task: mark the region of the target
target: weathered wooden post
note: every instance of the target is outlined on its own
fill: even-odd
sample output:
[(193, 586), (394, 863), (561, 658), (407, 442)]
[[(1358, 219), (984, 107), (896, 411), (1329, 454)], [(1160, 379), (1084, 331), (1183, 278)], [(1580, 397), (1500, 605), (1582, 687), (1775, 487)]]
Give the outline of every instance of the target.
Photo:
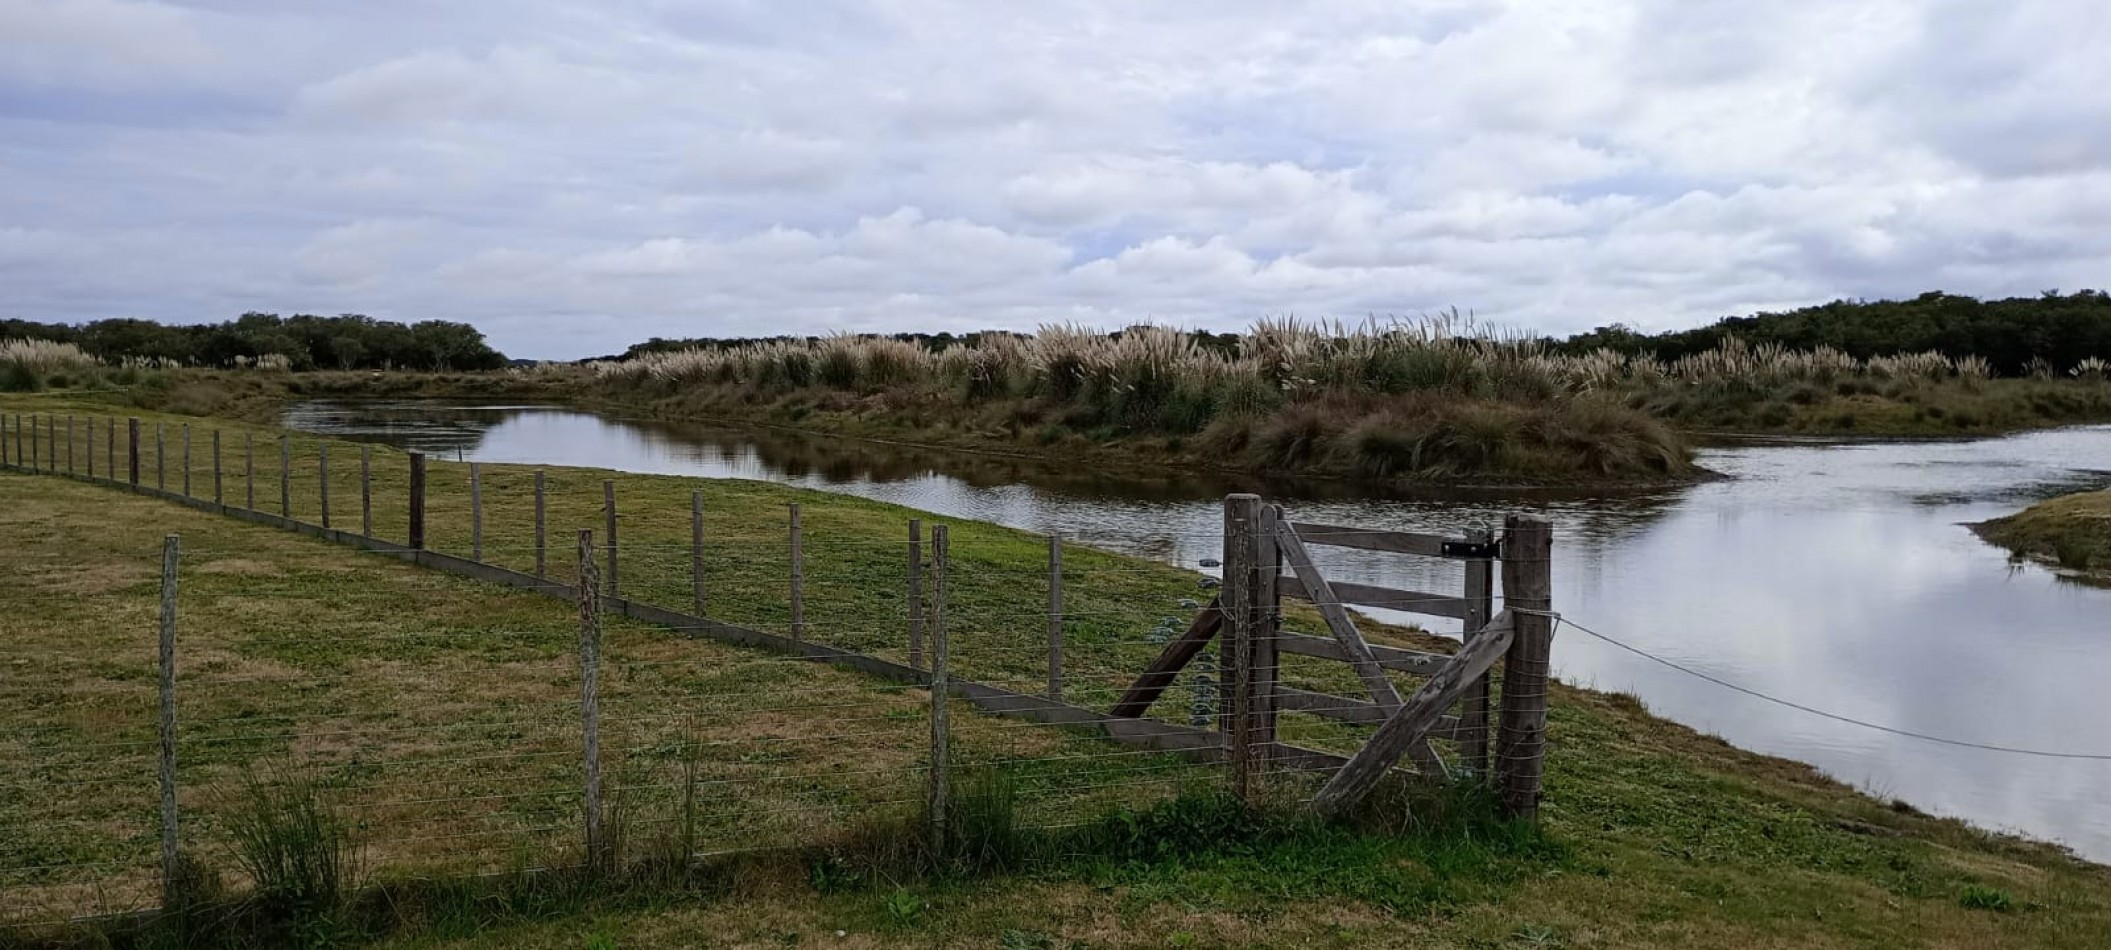
[(579, 613), (584, 784), (584, 815), (586, 847), (589, 866), (596, 871), (607, 871), (614, 855), (604, 834), (599, 746), (598, 671), (601, 623), (593, 531), (586, 529), (580, 531), (578, 539), (578, 582), (576, 589)]
[(794, 640), (803, 640), (806, 632), (803, 604), (803, 535), (800, 504), (795, 502), (789, 505), (790, 604), (791, 624), (791, 635)]
[(1257, 599), (1255, 588), (1262, 501), (1258, 495), (1240, 493), (1227, 496), (1224, 503), (1221, 608), (1225, 617), (1220, 651), (1224, 672), (1232, 687), (1231, 696), (1220, 717), (1220, 729), (1225, 735), (1233, 793), (1243, 801), (1249, 796), (1251, 777), (1251, 683), (1248, 669)]
[(692, 585), (692, 606), (694, 615), (700, 618), (706, 616), (706, 600), (704, 554), (704, 529), (701, 490), (692, 490), (691, 557), (690, 569)]
[(33, 413), (29, 419), (30, 431), (29, 445), (30, 449), (30, 468), (32, 472), (41, 471), (41, 460), (40, 437), (38, 431), (38, 417)]
[(536, 470), (534, 477), (534, 525), (535, 575), (539, 578), (546, 578), (546, 549), (545, 532), (546, 512), (545, 473), (541, 470)]
[(372, 524), (371, 473), (371, 446), (361, 445), (360, 476), (361, 532), (363, 536), (370, 538), (374, 536)]
[(214, 429), (212, 435), (213, 500), (215, 504), (224, 507), (222, 449), (222, 438), (220, 430)]
[(909, 665), (913, 668), (922, 668), (924, 645), (924, 608), (922, 586), (922, 535), (920, 519), (910, 519), (908, 523), (908, 565)]
[[(95, 416), (89, 416), (84, 421), (85, 460), (87, 477), (93, 480), (96, 476), (96, 458), (94, 432)], [(0, 458), (4, 458), (5, 450), (5, 419), (0, 417)]]
[(620, 597), (618, 566), (618, 517), (613, 479), (606, 479), (603, 484), (604, 492), (605, 526), (607, 545), (606, 593), (609, 598)]
[(282, 435), (279, 439), (281, 517), (291, 520), (290, 508), (290, 437)]
[(1052, 533), (1048, 538), (1048, 565), (1049, 575), (1047, 632), (1048, 636), (1048, 676), (1047, 697), (1052, 700), (1061, 701), (1063, 696), (1063, 645), (1064, 625), (1063, 602), (1063, 553), (1062, 538)]
[(116, 421), (113, 417), (106, 425), (107, 454), (106, 459), (106, 473), (108, 478), (114, 482), (118, 479), (117, 466), (117, 436)]
[(178, 829), (179, 821), (176, 767), (176, 729), (175, 676), (178, 578), (177, 571), (180, 549), (180, 536), (171, 533), (164, 541), (160, 606), (158, 684), (158, 774), (161, 827), (161, 878), (163, 907), (173, 906), (181, 896), (176, 893), (179, 871)]
[(181, 483), (183, 496), (187, 498), (192, 496), (190, 427), (187, 423), (183, 423), (180, 432), (180, 461), (182, 469), (182, 476)]
[(483, 526), (480, 471), (480, 464), (472, 461), (469, 465), (469, 478), (471, 501), (472, 560), (481, 563), (483, 559)]
[(329, 461), (328, 442), (320, 442), (318, 459), (319, 465), (318, 473), (320, 520), (321, 527), (326, 530), (331, 529), (331, 515), (329, 475)]
[(128, 466), (129, 484), (136, 490), (140, 484), (140, 420), (136, 417), (129, 417), (128, 422)]
[[(1490, 675), (1484, 672), (1468, 688), (1461, 701), (1460, 719), (1457, 733), (1461, 764), (1468, 773), (1483, 778), (1488, 774), (1489, 763)], [(1462, 641), (1470, 643), (1491, 618), (1493, 605), (1494, 560), (1475, 559), (1464, 562), (1464, 597), (1467, 616), (1462, 621)], [(1492, 541), (1488, 530), (1467, 531), (1467, 541), (1484, 546)]]
[(1499, 797), (1507, 815), (1522, 818), (1536, 818), (1544, 767), (1549, 670), (1553, 622), (1551, 595), (1552, 526), (1540, 517), (1514, 515), (1507, 517), (1502, 551), (1504, 604), (1514, 631), (1505, 660), (1496, 751)]
[(948, 805), (949, 733), (948, 710), (949, 687), (946, 615), (948, 548), (947, 526), (940, 524), (932, 528), (933, 563), (932, 571), (930, 715), (931, 739), (929, 771), (927, 777), (927, 817), (932, 852), (945, 855), (948, 837)]
[(409, 513), (407, 546), (414, 550), (423, 550), (425, 545), (425, 504), (426, 458), (423, 452), (410, 452), (409, 457), (410, 471), (409, 494)]

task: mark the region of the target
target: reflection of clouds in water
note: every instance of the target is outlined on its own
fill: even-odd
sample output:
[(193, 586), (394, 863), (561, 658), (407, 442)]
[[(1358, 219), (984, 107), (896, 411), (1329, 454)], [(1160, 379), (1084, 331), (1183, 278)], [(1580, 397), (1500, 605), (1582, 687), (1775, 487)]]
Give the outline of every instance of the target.
[[(1958, 524), (1997, 516), (2056, 485), (2070, 490), (2111, 484), (2111, 428), (2060, 430), (1985, 441), (1859, 444), (1803, 443), (1707, 450), (1701, 463), (1734, 480), (1614, 497), (1348, 497), (1354, 486), (1265, 484), (1244, 476), (1172, 472), (1135, 477), (1078, 466), (901, 448), (775, 432), (618, 421), (563, 410), (455, 409), (426, 422), (414, 403), (383, 411), (304, 408), (288, 418), (302, 427), (462, 449), (477, 460), (605, 467), (640, 472), (770, 480), (858, 495), (960, 518), (992, 521), (1192, 568), (1219, 553), (1222, 494), (1251, 489), (1283, 502), (1297, 520), (1443, 533), (1497, 525), (1510, 510), (1538, 511), (1556, 521), (1556, 609), (1626, 643), (1774, 696), (1913, 731), (2022, 746), (2079, 747), (2098, 741), (2078, 727), (2111, 714), (2111, 592), (2072, 587), (2035, 568), (2017, 570)], [(2111, 824), (2096, 790), (2111, 787), (2111, 763), (2034, 759), (1939, 746), (1820, 719), (1724, 690), (1570, 631), (1556, 635), (1556, 669), (1570, 682), (1637, 691), (1653, 710), (1746, 747), (1808, 761), (1837, 777), (1936, 811), (2066, 841), (2095, 857), (2111, 857)], [(1330, 577), (1432, 592), (1456, 592), (1462, 569), (1452, 562), (1315, 546), (1314, 553)], [(1424, 625), (1455, 632), (1456, 622), (1430, 619)]]

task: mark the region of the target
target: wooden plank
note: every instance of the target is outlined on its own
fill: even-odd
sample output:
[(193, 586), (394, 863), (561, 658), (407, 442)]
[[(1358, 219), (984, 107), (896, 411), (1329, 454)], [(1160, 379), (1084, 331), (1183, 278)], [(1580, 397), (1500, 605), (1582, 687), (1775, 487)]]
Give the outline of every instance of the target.
[(1121, 718), (1137, 718), (1143, 716), (1149, 708), (1174, 681), (1177, 675), (1220, 631), (1223, 620), (1219, 600), (1213, 598), (1197, 615), (1187, 630), (1166, 646), (1159, 656), (1153, 660), (1109, 712), (1110, 716)]
[[(1485, 672), (1470, 684), (1461, 701), (1461, 721), (1458, 736), (1460, 758), (1472, 775), (1486, 775), (1489, 765), (1488, 727), (1490, 710), (1490, 677)], [(1463, 590), (1468, 612), (1462, 619), (1462, 641), (1471, 642), (1492, 615), (1492, 592), (1494, 561), (1485, 559), (1464, 562)], [(1469, 540), (1484, 543), (1490, 540), (1485, 530), (1469, 533)]]
[(1552, 635), (1551, 572), (1552, 528), (1548, 521), (1535, 517), (1512, 515), (1506, 521), (1503, 549), (1503, 588), (1505, 607), (1514, 609), (1515, 636), (1506, 658), (1495, 753), (1497, 791), (1505, 812), (1512, 817), (1536, 818), (1544, 765), (1548, 679)]
[(1469, 684), (1487, 670), (1510, 644), (1513, 634), (1506, 616), (1484, 628), (1482, 635), (1469, 645), (1445, 668), (1416, 691), (1397, 713), (1390, 715), (1365, 745), (1327, 783), (1312, 801), (1312, 808), (1322, 814), (1337, 814), (1362, 800), (1402, 756), (1417, 747), (1426, 748), (1429, 734), (1440, 722), (1446, 709), (1462, 695)]
[(1372, 650), (1355, 628), (1345, 609), (1333, 595), (1327, 581), (1314, 564), (1293, 526), (1278, 524), (1277, 541), (1284, 562), (1303, 583), (1306, 593), (1324, 618), (1336, 640), (1344, 647), (1348, 655), (1347, 661), (1364, 683), (1373, 700), (1390, 715), (1398, 711), (1402, 701), (1382, 668), (1378, 665)]
[[(1359, 725), (1380, 725), (1386, 718), (1375, 705), (1366, 700), (1278, 685), (1276, 693), (1279, 705), (1285, 709)], [(1460, 725), (1460, 719), (1455, 716), (1444, 716), (1431, 731), (1431, 738), (1444, 739), (1455, 738)]]
[[(1327, 581), (1328, 586), (1336, 600), (1344, 604), (1415, 613), (1462, 620), (1470, 611), (1470, 605), (1463, 597), (1340, 581)], [(1293, 574), (1280, 577), (1277, 582), (1283, 595), (1310, 601), (1314, 599), (1307, 586), (1301, 578)]]
[(1278, 745), (1278, 688), (1280, 673), (1279, 651), (1281, 554), (1276, 539), (1279, 525), (1283, 518), (1281, 506), (1265, 504), (1261, 511), (1257, 531), (1255, 604), (1257, 611), (1250, 648), (1247, 652), (1245, 674), (1251, 695), (1249, 754), (1256, 770), (1264, 771), (1273, 767), (1273, 755)]
[(1229, 682), (1230, 694), (1219, 715), (1219, 729), (1226, 735), (1234, 795), (1244, 799), (1249, 791), (1251, 770), (1250, 723), (1252, 693), (1249, 667), (1257, 609), (1256, 583), (1259, 572), (1257, 543), (1262, 500), (1255, 494), (1230, 494), (1223, 501), (1223, 563), (1222, 612), (1224, 616), (1220, 682)]
[(1352, 548), (1379, 552), (1442, 557), (1442, 545), (1457, 539), (1436, 535), (1298, 522), (1289, 525), (1304, 541), (1310, 544)]
[[(1442, 668), (1451, 659), (1450, 655), (1411, 650), (1380, 644), (1368, 644), (1380, 666), (1387, 669), (1424, 675), (1432, 674)], [(1275, 638), (1279, 652), (1345, 661), (1349, 659), (1349, 654), (1339, 643), (1331, 639), (1292, 632), (1279, 632)]]

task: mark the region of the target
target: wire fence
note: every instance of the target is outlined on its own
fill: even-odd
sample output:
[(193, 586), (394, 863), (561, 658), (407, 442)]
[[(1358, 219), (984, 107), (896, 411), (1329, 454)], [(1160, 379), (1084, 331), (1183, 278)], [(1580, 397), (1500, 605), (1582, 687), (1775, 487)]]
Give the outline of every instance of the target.
[[(1316, 774), (1281, 778), (1308, 795), (1368, 743), (1378, 716), (1354, 669), (1309, 650), (1328, 622), (1306, 606), (1257, 603), (1250, 635), (1201, 646), (1140, 715), (1117, 707), (1225, 592), (1223, 581), (981, 525), (926, 523), (872, 504), (744, 482), (643, 478), (437, 460), (386, 448), (254, 430), (214, 430), (112, 417), (0, 417), (0, 462), (11, 470), (66, 475), (395, 556), (323, 557), (299, 537), (186, 530), (164, 576), (162, 540), (20, 529), (0, 560), (11, 616), (0, 620), (10, 646), (0, 706), (0, 923), (36, 922), (155, 907), (177, 851), (229, 870), (240, 863), (242, 831), (277, 790), (302, 789), (345, 818), (368, 874), (468, 874), (658, 852), (687, 854), (810, 845), (880, 822), (931, 823), (965, 775), (1001, 775), (1020, 825), (1052, 829), (1225, 781), (1251, 648), (1267, 644), (1271, 679), (1302, 701), (1268, 709), (1269, 739)], [(1407, 697), (1447, 660), (1441, 640), (1396, 640), (1375, 645)], [(950, 716), (931, 704), (936, 675), (949, 676)], [(1497, 758), (1540, 755), (1537, 746), (1498, 745)], [(1464, 709), (1441, 727), (1454, 737), (1474, 722)], [(553, 611), (548, 594), (581, 608)]]

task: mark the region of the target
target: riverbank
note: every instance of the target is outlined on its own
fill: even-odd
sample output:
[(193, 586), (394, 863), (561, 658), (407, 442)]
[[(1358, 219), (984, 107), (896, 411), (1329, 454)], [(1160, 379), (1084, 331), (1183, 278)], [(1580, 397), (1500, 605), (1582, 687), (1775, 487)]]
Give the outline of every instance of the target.
[(1973, 525), (1973, 530), (1986, 540), (2010, 551), (2015, 556), (2037, 559), (2097, 584), (2111, 585), (2111, 489), (2069, 495), (2040, 502), (2016, 514)]
[[(564, 905), (548, 920), (471, 913), (393, 937), (413, 945), (517, 946), (767, 944), (845, 936), (841, 945), (1246, 945), (1889, 946), (2089, 946), (2111, 921), (2111, 877), (2051, 846), (1993, 835), (1869, 797), (1795, 763), (1745, 752), (1654, 716), (1630, 697), (1559, 686), (1553, 698), (1544, 829), (1549, 846), (1520, 849), (1450, 833), (1402, 839), (1247, 839), (1183, 846), (1159, 855), (1041, 866), (1030, 873), (817, 888), (809, 868), (762, 869), (706, 894), (637, 893)], [(460, 642), (419, 660), (431, 687), (401, 677), (368, 682), (376, 706), (418, 716), (433, 698), (526, 688), (526, 679), (477, 687), (474, 673), (489, 647), (475, 638), (497, 616), (505, 629), (564, 631), (572, 618), (564, 605), (477, 587), (433, 626), (404, 630), (386, 608), (429, 587), (426, 575), (375, 558), (98, 487), (10, 476), (3, 549), (80, 560), (82, 571), (8, 571), (9, 581), (44, 592), (9, 600), (50, 610), (11, 610), (9, 635), (58, 656), (112, 628), (150, 630), (126, 583), (80, 591), (80, 577), (135, 577), (163, 532), (177, 529), (199, 550), (251, 563), (209, 572), (195, 626), (243, 672), (283, 663), (299, 673), (273, 689), (297, 691), (306, 677), (391, 658), (395, 635), (455, 631)], [(624, 536), (649, 551), (687, 539), (687, 497), (697, 480), (551, 468), (551, 484), (565, 487), (551, 523), (566, 529), (598, 524), (599, 481), (613, 478), (627, 517)], [(807, 504), (810, 530), (895, 537), (909, 510), (770, 485), (708, 482), (715, 532), (773, 538), (788, 501)], [(898, 582), (899, 541), (817, 548), (810, 622), (830, 636), (870, 628), (888, 609), (866, 589)], [(955, 553), (976, 557), (962, 622), (1043, 609), (1027, 579), (1045, 569), (1040, 538), (964, 522), (955, 527)], [(1193, 595), (1194, 576), (1175, 568), (1076, 549), (1070, 563), (1118, 587), (1090, 608), (1110, 612), (1103, 638), (1156, 621), (1162, 599)], [(655, 694), (653, 669), (738, 666), (744, 654), (627, 627), (616, 634), (638, 673), (636, 702), (678, 702), (680, 692)], [(526, 467), (485, 465), (491, 556), (520, 559)], [(452, 551), (468, 545), (463, 467), (433, 463), (433, 544)], [(730, 579), (729, 596), (751, 584), (752, 623), (783, 623), (782, 614), (765, 612), (780, 565), (758, 563), (751, 580)], [(306, 607), (252, 611), (244, 582), (263, 592), (299, 592)], [(8, 396), (0, 410), (90, 412), (93, 404)], [(652, 577), (650, 557), (625, 570), (627, 579), (680, 599), (680, 583)], [(353, 610), (369, 639), (333, 637), (321, 621)], [(313, 440), (296, 435), (297, 475), (313, 479)], [(289, 652), (275, 641), (296, 621), (315, 645)], [(91, 658), (70, 675), (106, 682), (110, 657)], [(148, 414), (146, 421), (205, 428), (212, 420)], [(400, 472), (401, 456), (378, 450), (376, 472)], [(966, 651), (960, 661), (1001, 667), (999, 655)], [(338, 696), (314, 704), (329, 715), (351, 715)], [(78, 728), (110, 730), (107, 715), (82, 717)], [(402, 510), (377, 511), (377, 524), (401, 525)], [(150, 664), (150, 637), (125, 647)], [(301, 493), (295, 513), (312, 518), (312, 493)], [(92, 561), (130, 558), (129, 575)], [(641, 518), (667, 508), (684, 517)], [(268, 441), (281, 432), (242, 428)]]

